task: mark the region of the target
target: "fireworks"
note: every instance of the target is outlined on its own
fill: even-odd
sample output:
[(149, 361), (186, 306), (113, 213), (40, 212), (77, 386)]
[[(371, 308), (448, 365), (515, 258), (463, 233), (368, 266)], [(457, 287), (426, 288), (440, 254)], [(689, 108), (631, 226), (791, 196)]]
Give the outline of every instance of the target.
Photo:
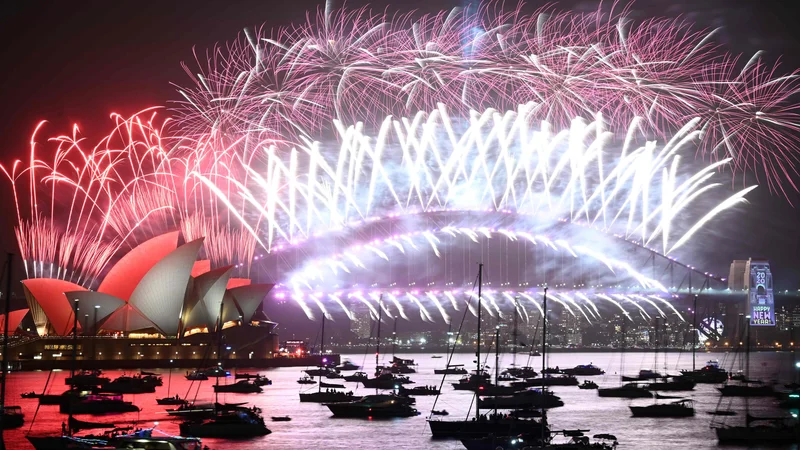
[(544, 8), (527, 15), (520, 9), (505, 10), (495, 3), (479, 8), (456, 9), (414, 18), (410, 15), (390, 16), (365, 9), (320, 11), (305, 23), (279, 29), (247, 31), (237, 40), (207, 53), (208, 60), (197, 60), (197, 68), (187, 70), (194, 84), (179, 91), (184, 100), (175, 112), (182, 131), (227, 146), (239, 139), (245, 155), (266, 144), (282, 141), (298, 143), (337, 120), (343, 123), (363, 122), (369, 127), (379, 127), (386, 116), (413, 117), (420, 111), (431, 111), (444, 103), (452, 116), (466, 117), (473, 110), (515, 110), (521, 104), (531, 103), (533, 119), (550, 123), (557, 130), (568, 128), (575, 117), (590, 119), (601, 113), (618, 133), (636, 118), (651, 132), (667, 137), (696, 117), (703, 132), (700, 153), (711, 161), (733, 158), (732, 170), (743, 176), (748, 171), (765, 178), (770, 189), (787, 195), (787, 188), (797, 190), (799, 110), (792, 98), (800, 86), (796, 71), (782, 77), (757, 54), (743, 63), (714, 44), (714, 34), (692, 30), (686, 23), (673, 19), (630, 20), (626, 11), (579, 13)]
[[(115, 128), (95, 145), (87, 145), (76, 128), (66, 135), (44, 140), (41, 123), (32, 136), (29, 159), (2, 168), (12, 185), (17, 209), (17, 237), (28, 276), (63, 278), (91, 288), (113, 260), (142, 240), (178, 228), (188, 241), (205, 235), (203, 255), (216, 266), (231, 264), (241, 271), (268, 270), (309, 316), (336, 308), (353, 317), (346, 302), (359, 302), (376, 315), (408, 318), (412, 306), (424, 321), (445, 320), (465, 302), (454, 289), (417, 288), (414, 283), (439, 271), (446, 284), (467, 281), (473, 244), (486, 261), (490, 244), (519, 259), (528, 251), (546, 280), (545, 257), (560, 261), (559, 270), (580, 274), (571, 292), (564, 283), (552, 299), (586, 321), (600, 320), (599, 300), (627, 312), (622, 305), (635, 305), (641, 316), (679, 314), (662, 296), (668, 288), (637, 270), (613, 249), (617, 235), (668, 256), (686, 248), (692, 237), (726, 211), (743, 202), (755, 185), (729, 192), (722, 171), (763, 177), (771, 191), (797, 190), (798, 108), (790, 99), (798, 90), (796, 73), (780, 76), (757, 55), (742, 64), (713, 44), (713, 37), (672, 19), (629, 21), (627, 11), (579, 13), (542, 9), (530, 15), (493, 5), (416, 17), (377, 15), (366, 9), (321, 11), (306, 23), (283, 29), (249, 31), (223, 48), (211, 49), (198, 70), (188, 69), (193, 85), (178, 90), (182, 100), (166, 120), (156, 107), (125, 118), (114, 115)], [(487, 290), (487, 313), (500, 315), (517, 295), (538, 308), (538, 290)], [(633, 291), (618, 293), (583, 290), (584, 262), (593, 275), (610, 283), (631, 283)], [(528, 280), (527, 264), (518, 263), (517, 281)], [(399, 270), (405, 271), (407, 288), (398, 289)], [(527, 308), (515, 303), (516, 313), (528, 318)], [(498, 269), (508, 281), (510, 261)], [(692, 161), (698, 151), (706, 163)]]

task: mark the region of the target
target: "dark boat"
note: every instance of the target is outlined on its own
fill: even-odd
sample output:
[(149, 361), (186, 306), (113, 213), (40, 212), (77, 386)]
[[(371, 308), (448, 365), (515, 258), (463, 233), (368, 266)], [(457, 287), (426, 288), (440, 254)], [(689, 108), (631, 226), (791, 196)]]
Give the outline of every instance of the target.
[(440, 355), (439, 355), (432, 355), (431, 358), (434, 359), (440, 359), (444, 357)]
[(606, 372), (596, 366), (592, 364), (586, 365), (578, 365), (573, 368), (569, 369), (564, 369), (563, 372), (568, 375), (591, 376), (598, 375), (602, 375)]
[(63, 397), (60, 406), (60, 413), (77, 414), (101, 414), (118, 413), (137, 412), (141, 410), (130, 402), (124, 401), (122, 395), (112, 394), (104, 394), (88, 393), (90, 394), (78, 395), (68, 394)]
[(42, 394), (38, 394), (32, 391), (33, 392), (28, 392), (20, 394), (21, 398), (39, 398), (43, 395)]
[(317, 382), (312, 379), (312, 378), (308, 376), (304, 376), (297, 380), (297, 383), (302, 384), (316, 384)]
[(633, 377), (625, 376), (621, 377), (622, 381), (627, 382), (637, 381), (650, 380), (662, 378), (665, 378), (665, 376), (653, 370), (649, 369), (641, 369), (638, 375)]
[(518, 381), (518, 378), (508, 373), (502, 373), (498, 375), (497, 380), (498, 382), (507, 381)]
[(555, 376), (545, 375), (545, 376), (538, 378), (527, 379), (523, 381), (518, 381), (510, 383), (513, 386), (527, 387), (542, 386), (575, 386), (579, 385), (579, 381), (574, 376), (568, 375)]
[(682, 391), (693, 390), (697, 384), (693, 381), (688, 379), (674, 379), (670, 381), (663, 380), (646, 384), (644, 388), (651, 391)]
[(450, 413), (445, 410), (432, 410), (431, 413), (431, 415), (440, 416), (445, 416), (450, 415), (448, 414)]
[(451, 383), (455, 390), (466, 390), (477, 391), (481, 387), (488, 386), (492, 384), (489, 380), (490, 378), (488, 374), (484, 373), (480, 375), (476, 375), (475, 373), (470, 374), (472, 375), (462, 377), (457, 383)]
[(216, 411), (215, 405), (211, 403), (198, 404), (192, 403), (183, 403), (178, 408), (167, 410), (167, 414), (174, 417), (193, 418), (203, 418), (212, 416)]
[(0, 422), (0, 426), (3, 429), (9, 429), (18, 428), (24, 425), (24, 415), (20, 406), (2, 406), (2, 421)]
[(693, 406), (693, 401), (688, 399), (684, 399), (669, 403), (655, 404), (647, 406), (629, 406), (633, 417), (690, 417), (695, 415), (695, 410)]
[(467, 370), (461, 365), (450, 365), (443, 369), (434, 369), (434, 374), (443, 375), (464, 375), (468, 374)]
[(493, 396), (479, 397), (477, 405), (481, 409), (506, 409), (529, 408), (550, 408), (559, 407), (564, 405), (563, 401), (556, 395), (549, 391), (543, 392), (537, 389), (530, 389), (524, 391), (518, 392), (508, 396)]
[(728, 379), (729, 375), (727, 371), (719, 367), (719, 360), (709, 360), (703, 368), (695, 370), (681, 370), (681, 374), (683, 378), (693, 381), (696, 383), (707, 383), (712, 384), (723, 383)]
[(336, 384), (323, 382), (320, 382), (320, 387), (323, 388), (343, 389), (345, 388), (345, 386), (340, 384)]
[(409, 396), (424, 396), (439, 395), (441, 391), (434, 386), (419, 386), (411, 388), (406, 388), (401, 385), (398, 390), (398, 395)]
[(331, 390), (329, 391), (324, 391), (305, 393), (300, 393), (300, 402), (325, 403), (346, 402), (350, 402), (355, 398), (352, 392), (346, 392)]
[(145, 375), (145, 376), (136, 375), (134, 376), (121, 376), (110, 382), (104, 384), (99, 388), (99, 392), (103, 392), (123, 394), (154, 393), (157, 386), (161, 386), (163, 383), (160, 376)]
[(350, 361), (346, 359), (343, 363), (335, 368), (339, 371), (354, 371), (360, 369), (360, 366), (354, 364)]
[(65, 379), (65, 384), (75, 387), (88, 387), (99, 386), (110, 382), (110, 379), (106, 377), (102, 377), (102, 372), (99, 370), (83, 370)]
[[(785, 419), (768, 419), (756, 418), (748, 415), (747, 426), (720, 426), (715, 428), (715, 430), (719, 443), (724, 444), (762, 445), (793, 444), (800, 442), (800, 425), (795, 420), (791, 422)], [(763, 424), (751, 425), (751, 422), (764, 421), (768, 423)]]
[(343, 378), (343, 375), (337, 371), (332, 371), (325, 375), (325, 378), (332, 379), (339, 379)]
[(287, 416), (272, 416), (271, 419), (272, 421), (277, 422), (286, 422), (291, 421), (291, 417)]
[(174, 397), (168, 397), (160, 398), (156, 400), (157, 404), (162, 405), (183, 405), (188, 403), (186, 400), (182, 399), (176, 394)]
[(234, 378), (237, 379), (249, 379), (258, 378), (262, 375), (257, 374), (243, 373), (235, 373)]
[(263, 389), (259, 386), (253, 382), (245, 379), (232, 384), (224, 385), (214, 385), (213, 387), (215, 392), (220, 393), (262, 393)]
[(196, 370), (195, 371), (187, 372), (185, 376), (186, 379), (192, 381), (203, 381), (208, 380), (208, 376), (205, 372)]
[(491, 415), (482, 415), (476, 420), (461, 420), (457, 421), (437, 420), (432, 419), (428, 421), (434, 439), (459, 438), (478, 438), (492, 435), (501, 436), (511, 436), (526, 433), (549, 436), (549, 429), (546, 423), (536, 419), (508, 417), (501, 414)]
[(578, 385), (578, 388), (581, 389), (585, 390), (598, 389), (599, 386), (594, 382), (589, 380), (584, 380), (582, 384)]
[(740, 385), (726, 385), (717, 389), (721, 394), (723, 396), (754, 397), (769, 397), (774, 396), (775, 392), (772, 386), (764, 385), (751, 386), (747, 384), (742, 384)]
[(340, 403), (330, 403), (326, 405), (335, 417), (360, 418), (399, 418), (417, 416), (419, 413), (406, 398), (393, 395), (386, 395), (378, 394), (365, 396), (355, 401)]
[(312, 377), (318, 377), (327, 376), (330, 374), (338, 374), (335, 368), (322, 367), (315, 369), (310, 369), (303, 371), (307, 374)]
[(107, 443), (116, 450), (128, 449), (165, 450), (201, 450), (202, 446), (202, 442), (196, 437), (169, 436), (162, 434), (155, 436), (152, 435), (152, 429), (145, 429), (131, 434), (112, 436)]
[(272, 380), (266, 377), (258, 376), (256, 378), (252, 379), (253, 383), (258, 386), (267, 386), (272, 385)]
[(384, 372), (374, 378), (368, 378), (360, 381), (365, 388), (372, 389), (392, 390), (397, 388), (401, 385), (414, 383), (408, 377), (398, 376), (385, 370)]
[(637, 398), (650, 398), (654, 395), (646, 389), (633, 383), (629, 383), (618, 387), (598, 389), (598, 395), (601, 397)]
[(116, 428), (116, 425), (110, 423), (100, 422), (92, 422), (79, 420), (73, 417), (70, 417), (67, 422), (69, 429), (72, 433), (78, 432), (83, 430), (94, 429), (112, 429)]
[(364, 372), (356, 372), (356, 373), (352, 375), (346, 376), (345, 375), (343, 379), (346, 381), (353, 382), (360, 382), (364, 380), (369, 378), (369, 376)]
[(556, 374), (563, 374), (564, 372), (558, 367), (554, 368), (548, 367), (542, 370), (542, 375), (547, 374), (553, 375)]
[(534, 378), (538, 376), (538, 374), (532, 367), (528, 366), (522, 367), (510, 367), (503, 372), (513, 376), (519, 379)]
[[(612, 450), (616, 448), (616, 442), (592, 441), (583, 434), (586, 430), (562, 430), (551, 433), (554, 435), (558, 433), (568, 437), (568, 441), (561, 443), (554, 443), (552, 434), (542, 442), (542, 436), (532, 433), (508, 436), (494, 435), (478, 439), (461, 439), (462, 443), (467, 450), (527, 449), (570, 450)], [(608, 436), (606, 435), (594, 435), (598, 436)]]
[(238, 410), (234, 411), (226, 411), (218, 412), (212, 417), (207, 419), (187, 421), (179, 424), (180, 434), (185, 436), (223, 438), (233, 438), (237, 439), (267, 435), (272, 432), (265, 426), (263, 418), (256, 413), (249, 410)]
[(390, 367), (389, 368), (392, 373), (397, 374), (407, 374), (416, 373), (416, 370), (412, 366), (416, 365), (413, 359), (404, 359), (393, 356)]

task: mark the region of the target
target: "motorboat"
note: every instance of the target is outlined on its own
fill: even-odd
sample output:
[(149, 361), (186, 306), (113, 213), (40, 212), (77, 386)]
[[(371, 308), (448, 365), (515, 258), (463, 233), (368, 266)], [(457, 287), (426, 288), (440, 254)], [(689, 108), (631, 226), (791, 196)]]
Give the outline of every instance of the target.
[(453, 439), (480, 438), (490, 436), (509, 436), (526, 433), (549, 436), (550, 430), (546, 423), (540, 419), (511, 417), (503, 414), (491, 414), (487, 415), (481, 415), (476, 418), (456, 420), (429, 419), (428, 423), (434, 439)]
[(528, 366), (522, 367), (510, 367), (503, 371), (503, 373), (509, 374), (519, 379), (534, 378), (538, 376), (538, 374), (532, 367)]
[(695, 415), (695, 411), (692, 400), (688, 399), (683, 399), (674, 402), (668, 403), (653, 404), (648, 406), (629, 406), (633, 417), (690, 417)]
[(431, 413), (431, 415), (438, 416), (445, 416), (449, 415), (449, 412), (446, 410), (432, 410)]
[[(542, 443), (542, 436), (532, 433), (509, 436), (492, 435), (478, 439), (461, 439), (462, 443), (467, 450), (525, 449), (572, 450), (582, 450), (586, 449), (599, 450), (612, 450), (616, 448), (616, 440), (610, 443), (600, 439), (593, 442), (583, 434), (586, 430), (561, 430), (550, 435)], [(553, 438), (556, 433), (562, 434), (568, 439), (564, 442), (556, 443)], [(598, 436), (611, 436), (609, 435), (594, 435)]]
[(411, 388), (407, 388), (401, 385), (398, 390), (398, 394), (404, 396), (426, 396), (439, 395), (441, 391), (434, 386), (418, 386)]
[(22, 427), (24, 423), (24, 415), (20, 406), (4, 406), (0, 411), (2, 414), (2, 421), (0, 421), (0, 427), (3, 429), (10, 429)]
[(272, 433), (265, 425), (263, 418), (258, 414), (249, 410), (236, 410), (234, 411), (221, 411), (216, 413), (213, 417), (199, 420), (192, 420), (181, 423), (179, 427), (181, 435), (186, 436), (220, 438), (235, 438), (237, 439), (251, 437), (262, 436)]
[(600, 387), (595, 382), (588, 380), (584, 380), (582, 384), (578, 385), (578, 388), (581, 389), (586, 390), (597, 389)]
[(346, 376), (345, 375), (343, 379), (346, 381), (353, 382), (360, 382), (364, 380), (369, 378), (369, 377), (365, 372), (361, 372), (359, 371), (352, 375)]
[(696, 384), (693, 380), (679, 378), (681, 379), (674, 379), (670, 381), (665, 380), (652, 382), (645, 385), (644, 388), (651, 391), (681, 391), (694, 390)]
[(729, 378), (729, 373), (720, 367), (718, 360), (709, 360), (703, 368), (695, 370), (681, 370), (681, 374), (683, 378), (693, 381), (696, 383), (706, 383), (715, 384), (724, 382)]
[(308, 375), (312, 377), (319, 377), (326, 376), (330, 374), (338, 374), (336, 369), (324, 366), (322, 366), (316, 369), (310, 369), (303, 371)]
[(34, 398), (40, 398), (42, 394), (38, 394), (32, 391), (31, 392), (27, 392), (20, 394), (21, 398), (27, 398), (25, 399)]
[(108, 446), (116, 450), (138, 449), (157, 450), (200, 450), (204, 448), (200, 439), (195, 437), (170, 436), (165, 434), (153, 435), (153, 429), (140, 430), (131, 434), (119, 435), (112, 437), (108, 440)]
[(393, 418), (412, 417), (420, 414), (405, 398), (399, 396), (378, 394), (376, 395), (367, 395), (351, 402), (335, 403), (328, 403), (327, 406), (335, 417), (364, 418)]
[(323, 403), (348, 402), (356, 398), (351, 391), (346, 393), (342, 391), (332, 390), (328, 390), (326, 391), (318, 391), (306, 393), (300, 393), (300, 402)]
[(449, 365), (444, 369), (434, 369), (434, 374), (441, 375), (464, 375), (468, 374), (467, 370), (462, 366), (464, 365)]
[(550, 391), (544, 391), (537, 389), (528, 389), (511, 395), (501, 396), (482, 396), (480, 392), (478, 394), (478, 408), (483, 409), (507, 409), (530, 408), (550, 408), (559, 407), (564, 405), (563, 401), (556, 395)]
[(287, 416), (272, 416), (271, 419), (272, 421), (277, 422), (286, 422), (291, 421), (291, 417)]
[(254, 382), (250, 380), (245, 379), (239, 381), (232, 384), (222, 385), (213, 385), (214, 392), (221, 393), (262, 393), (263, 389)]
[(343, 363), (335, 368), (339, 371), (354, 371), (360, 369), (360, 366), (354, 364), (350, 361), (346, 359)]
[(194, 370), (196, 371), (187, 372), (185, 376), (186, 379), (192, 381), (201, 381), (208, 380), (208, 376), (204, 371), (200, 371)]
[(73, 395), (71, 393), (62, 397), (62, 402), (60, 406), (60, 413), (77, 415), (78, 414), (101, 414), (118, 413), (137, 412), (141, 410), (130, 402), (124, 401), (122, 395), (114, 394), (85, 393), (81, 395)]
[(639, 398), (652, 398), (653, 394), (649, 391), (641, 386), (632, 383), (628, 383), (618, 387), (606, 388), (602, 388), (598, 389), (598, 395), (602, 397)]
[(174, 397), (168, 397), (160, 398), (156, 399), (157, 404), (162, 405), (183, 405), (188, 403), (186, 400), (182, 399), (176, 394)]
[(320, 382), (320, 388), (345, 389), (345, 386), (341, 384), (336, 384), (332, 383)]
[(65, 384), (76, 387), (86, 387), (99, 386), (110, 382), (110, 379), (102, 376), (102, 372), (99, 370), (82, 370), (65, 379)]
[(240, 373), (235, 373), (234, 376), (235, 379), (253, 379), (261, 377), (261, 375), (260, 374)]
[(592, 364), (586, 365), (578, 365), (573, 368), (569, 369), (564, 369), (563, 372), (568, 375), (589, 376), (601, 375), (605, 374), (605, 371), (596, 366)]
[(518, 381), (510, 383), (513, 386), (527, 387), (542, 386), (575, 386), (579, 385), (579, 381), (574, 376), (568, 375), (553, 376), (551, 375), (547, 375), (537, 378), (527, 379), (523, 381)]
[(253, 383), (257, 386), (263, 387), (264, 386), (268, 386), (272, 385), (272, 380), (266, 377), (260, 376), (255, 377), (257, 378), (252, 379)]
[(634, 377), (622, 376), (622, 381), (635, 381), (652, 380), (661, 378), (665, 378), (665, 376), (653, 370), (649, 369), (641, 369), (638, 374), (638, 375)]
[(372, 389), (380, 389), (389, 390), (398, 388), (401, 385), (414, 383), (407, 377), (403, 376), (399, 376), (385, 370), (381, 374), (372, 379), (368, 378), (360, 381), (365, 388)]
[(103, 384), (99, 389), (100, 392), (123, 394), (154, 393), (157, 387), (163, 384), (161, 377), (152, 375), (136, 375), (132, 376), (121, 376), (110, 382)]
[[(795, 420), (790, 421), (786, 419), (765, 419), (748, 416), (748, 420), (746, 426), (720, 426), (715, 428), (715, 430), (719, 443), (724, 444), (762, 445), (795, 444), (800, 441), (800, 424)], [(767, 422), (753, 425), (752, 422)]]
[(297, 383), (300, 384), (316, 384), (317, 382), (310, 377), (306, 375), (297, 380)]

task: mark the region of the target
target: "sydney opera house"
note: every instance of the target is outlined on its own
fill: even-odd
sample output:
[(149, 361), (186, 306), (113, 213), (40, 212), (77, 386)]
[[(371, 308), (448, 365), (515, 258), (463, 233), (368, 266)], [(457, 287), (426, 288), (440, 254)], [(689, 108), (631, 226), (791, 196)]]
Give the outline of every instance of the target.
[(73, 332), (77, 312), (77, 357), (83, 367), (124, 367), (133, 364), (137, 367), (193, 367), (216, 362), (218, 349), (222, 350), (221, 358), (233, 365), (259, 366), (276, 355), (278, 340), (273, 331), (275, 326), (262, 311), (262, 302), (274, 285), (252, 283), (250, 279), (232, 277), (233, 266), (212, 268), (209, 260), (198, 260), (203, 239), (182, 243), (180, 233), (176, 231), (157, 236), (132, 249), (111, 268), (95, 290), (89, 290), (75, 283), (55, 278), (33, 278), (22, 281), (28, 308), (9, 314), (9, 331), (18, 335), (9, 348), (9, 359), (26, 368), (54, 368), (64, 366), (72, 360)]

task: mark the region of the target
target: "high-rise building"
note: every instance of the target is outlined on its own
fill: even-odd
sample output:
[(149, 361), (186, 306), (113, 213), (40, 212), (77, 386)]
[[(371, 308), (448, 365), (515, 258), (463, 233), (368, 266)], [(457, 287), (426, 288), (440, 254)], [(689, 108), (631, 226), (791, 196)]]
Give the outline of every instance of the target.
[(738, 291), (745, 290), (748, 283), (748, 260), (733, 260), (730, 266), (728, 281), (728, 285), (729, 289)]

